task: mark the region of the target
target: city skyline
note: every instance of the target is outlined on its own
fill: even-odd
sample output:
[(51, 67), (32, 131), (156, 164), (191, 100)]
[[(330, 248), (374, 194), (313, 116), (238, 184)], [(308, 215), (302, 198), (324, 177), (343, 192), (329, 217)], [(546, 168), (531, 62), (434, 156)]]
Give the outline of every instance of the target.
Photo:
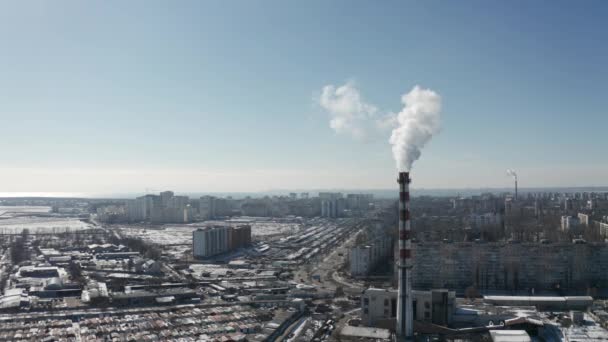
[(606, 94), (608, 90), (608, 2), (599, 0), (576, 3), (564, 0), (465, 1), (305, 1), (30, 0), (0, 3), (0, 341), (227, 341), (262, 342), (573, 341), (608, 341), (608, 179)]
[(428, 143), (412, 171), (412, 188), (509, 188), (512, 182), (505, 169), (517, 169), (521, 187), (605, 186), (608, 163), (602, 156), (608, 147), (603, 137), (608, 118), (605, 114), (608, 49), (601, 44), (606, 35), (607, 5), (599, 1), (580, 6), (566, 2), (544, 2), (507, 4), (478, 2), (470, 4), (389, 2), (385, 7), (361, 2), (315, 2), (288, 5), (280, 2), (212, 3), (187, 2), (172, 7), (161, 2), (95, 3), (39, 2), (0, 4), (0, 36), (5, 43), (0, 58), (0, 107), (3, 165), (0, 169), (0, 188), (5, 192), (144, 192), (146, 188), (169, 189), (179, 192), (253, 192), (280, 189), (395, 189), (396, 171), (387, 134), (358, 141), (331, 129), (330, 117), (319, 102), (324, 86), (353, 84), (364, 102), (384, 113), (398, 113), (404, 105), (398, 100), (416, 85), (436, 91), (443, 101), (442, 130)]

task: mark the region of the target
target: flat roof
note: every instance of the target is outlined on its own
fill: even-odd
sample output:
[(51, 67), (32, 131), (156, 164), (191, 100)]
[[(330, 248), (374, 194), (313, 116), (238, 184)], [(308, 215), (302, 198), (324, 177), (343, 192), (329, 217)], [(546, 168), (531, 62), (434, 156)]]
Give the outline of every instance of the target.
[(0, 297), (0, 309), (3, 309), (16, 308), (20, 307), (21, 300), (21, 296), (8, 296), (4, 297)]
[(484, 300), (495, 301), (518, 301), (541, 302), (562, 302), (579, 300), (586, 301), (593, 301), (593, 298), (590, 296), (567, 296), (563, 297), (555, 296), (483, 296)]
[(378, 339), (390, 339), (391, 335), (390, 330), (386, 329), (367, 327), (363, 327), (345, 326), (341, 331), (340, 335), (348, 336), (365, 338)]
[(493, 342), (531, 342), (531, 338), (525, 330), (494, 330), (489, 332)]

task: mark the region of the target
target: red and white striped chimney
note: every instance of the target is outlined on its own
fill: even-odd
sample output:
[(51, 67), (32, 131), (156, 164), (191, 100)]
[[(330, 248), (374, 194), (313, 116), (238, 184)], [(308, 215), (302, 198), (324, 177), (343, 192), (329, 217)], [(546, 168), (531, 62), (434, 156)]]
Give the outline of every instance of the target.
[(400, 172), (398, 180), (400, 190), (399, 195), (399, 262), (398, 266), (399, 278), (398, 293), (397, 316), (397, 325), (396, 329), (397, 337), (401, 340), (409, 340), (413, 338), (413, 312), (412, 303), (411, 274), (412, 262), (411, 257), (410, 210), (410, 200), (409, 185), (411, 181), (409, 176), (409, 172)]

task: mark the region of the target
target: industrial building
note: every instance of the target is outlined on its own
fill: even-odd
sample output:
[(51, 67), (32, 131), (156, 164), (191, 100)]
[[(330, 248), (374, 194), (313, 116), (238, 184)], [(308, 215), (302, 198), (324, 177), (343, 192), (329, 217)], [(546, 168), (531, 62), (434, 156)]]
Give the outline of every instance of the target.
[[(440, 290), (422, 291), (413, 291), (412, 305), (413, 313), (413, 319), (417, 321), (425, 321), (440, 325), (448, 325), (452, 323), (452, 316), (456, 307), (455, 301), (456, 296), (454, 291), (439, 289)], [(362, 308), (362, 324), (369, 326), (388, 328), (392, 330), (395, 325), (397, 310), (397, 306), (398, 292), (391, 289), (368, 288), (363, 294), (361, 298)]]

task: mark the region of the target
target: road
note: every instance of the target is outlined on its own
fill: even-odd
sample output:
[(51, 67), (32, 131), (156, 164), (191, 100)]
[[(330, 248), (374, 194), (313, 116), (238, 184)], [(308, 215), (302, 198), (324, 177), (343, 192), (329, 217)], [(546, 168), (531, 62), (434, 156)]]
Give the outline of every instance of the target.
[[(334, 276), (338, 269), (343, 266), (349, 253), (349, 249), (353, 246), (359, 233), (364, 229), (362, 227), (358, 229), (347, 239), (321, 260), (311, 267), (311, 265), (303, 265), (295, 274), (295, 280), (301, 282), (319, 286), (323, 289), (334, 290), (339, 286), (346, 287), (358, 291), (362, 290), (362, 287), (347, 281), (340, 279), (338, 275)], [(312, 279), (312, 275), (319, 275), (321, 279), (318, 281)]]

